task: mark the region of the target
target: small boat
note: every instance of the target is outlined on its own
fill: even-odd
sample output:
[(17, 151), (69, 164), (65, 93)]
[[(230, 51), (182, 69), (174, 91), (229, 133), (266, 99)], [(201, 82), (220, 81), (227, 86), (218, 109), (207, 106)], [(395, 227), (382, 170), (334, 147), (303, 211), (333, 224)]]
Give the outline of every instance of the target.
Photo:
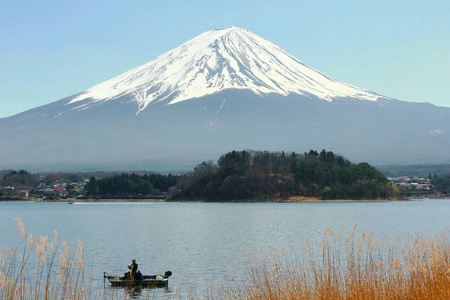
[(135, 279), (131, 279), (124, 276), (118, 276), (110, 275), (104, 271), (104, 279), (108, 279), (108, 280), (112, 287), (141, 287), (145, 288), (168, 287), (168, 278), (172, 275), (172, 271), (166, 271), (164, 275), (140, 275)]

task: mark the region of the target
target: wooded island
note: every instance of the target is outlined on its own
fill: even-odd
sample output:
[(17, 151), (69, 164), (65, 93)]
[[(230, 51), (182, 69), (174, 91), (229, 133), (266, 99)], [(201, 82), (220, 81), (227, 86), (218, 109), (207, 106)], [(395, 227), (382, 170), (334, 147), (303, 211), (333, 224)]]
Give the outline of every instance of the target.
[(304, 154), (260, 151), (249, 151), (233, 151), (221, 156), (217, 163), (204, 162), (196, 166), (194, 171), (181, 177), (176, 184), (176, 190), (172, 196), (172, 200), (182, 199), (187, 200), (223, 201), (238, 200), (265, 200), (285, 198), (296, 196), (312, 197), (324, 199), (350, 199), (354, 200), (369, 199), (391, 199), (398, 196), (396, 187), (392, 186), (386, 177), (367, 163), (353, 164), (342, 156), (336, 155), (331, 151), (322, 150), (320, 153), (314, 150)]

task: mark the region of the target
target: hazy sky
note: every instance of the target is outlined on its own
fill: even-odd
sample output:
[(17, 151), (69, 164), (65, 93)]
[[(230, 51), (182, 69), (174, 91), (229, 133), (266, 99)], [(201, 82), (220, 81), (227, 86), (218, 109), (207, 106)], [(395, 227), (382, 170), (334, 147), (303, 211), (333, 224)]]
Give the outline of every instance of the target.
[(8, 116), (55, 101), (83, 90), (151, 60), (205, 31), (217, 28), (236, 26), (247, 29), (279, 46), (309, 66), (336, 79), (400, 100), (431, 103), (442, 106), (450, 106), (450, 1), (377, 0), (331, 1), (263, 1), (232, 1), (108, 0), (60, 1), (0, 0), (0, 118)]

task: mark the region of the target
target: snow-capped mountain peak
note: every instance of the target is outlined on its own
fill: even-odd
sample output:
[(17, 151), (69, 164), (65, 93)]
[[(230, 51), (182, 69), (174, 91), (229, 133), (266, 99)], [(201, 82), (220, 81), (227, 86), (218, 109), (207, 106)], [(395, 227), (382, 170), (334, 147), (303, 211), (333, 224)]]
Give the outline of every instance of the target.
[(84, 100), (76, 109), (84, 109), (95, 103), (114, 99), (127, 95), (132, 95), (134, 100), (138, 103), (139, 111), (143, 110), (151, 103), (163, 101), (169, 104), (173, 104), (190, 99), (197, 98), (215, 93), (225, 89), (248, 89), (259, 95), (274, 93), (286, 95), (293, 93), (307, 96), (311, 95), (331, 102), (333, 98), (348, 97), (364, 100), (377, 100), (379, 96), (367, 90), (355, 87), (333, 79), (308, 67), (279, 47), (247, 30), (233, 27), (208, 31), (190, 40), (176, 48), (139, 67), (133, 69), (93, 87), (73, 99), (68, 103), (74, 103)]

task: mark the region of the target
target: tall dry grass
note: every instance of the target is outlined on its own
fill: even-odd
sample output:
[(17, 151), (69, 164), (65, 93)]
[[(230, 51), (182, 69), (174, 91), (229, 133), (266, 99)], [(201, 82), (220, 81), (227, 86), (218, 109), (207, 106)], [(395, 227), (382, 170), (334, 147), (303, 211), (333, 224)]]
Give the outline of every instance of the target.
[(23, 241), (23, 246), (14, 248), (0, 249), (0, 299), (10, 300), (17, 299), (86, 299), (91, 298), (85, 282), (84, 277), (83, 245), (79, 239), (76, 252), (72, 251), (68, 243), (59, 241), (58, 236), (58, 232), (54, 230), (54, 235), (51, 240), (48, 236), (43, 236), (36, 240), (32, 234), (27, 234), (25, 226), (22, 221), (18, 219), (19, 236)]
[(139, 289), (120, 290), (116, 289), (101, 289), (97, 286), (92, 288), (90, 280), (85, 278), (84, 249), (81, 239), (77, 239), (75, 250), (66, 242), (60, 241), (58, 231), (54, 231), (52, 237), (42, 236), (36, 240), (32, 234), (27, 233), (25, 225), (21, 220), (17, 218), (18, 232), (21, 246), (10, 248), (0, 248), (0, 300), (15, 300), (19, 299), (44, 300), (57, 300), (126, 299), (156, 299), (156, 294), (149, 290), (143, 291)]
[(237, 287), (224, 287), (217, 296), (210, 298), (231, 299), (324, 299), (330, 300), (377, 299), (450, 299), (450, 250), (448, 230), (433, 236), (409, 235), (405, 236), (374, 238), (373, 234), (362, 233), (356, 237), (356, 228), (344, 236), (327, 229), (320, 249), (316, 249), (308, 243), (304, 254), (294, 259), (295, 253), (282, 250), (256, 258), (250, 258), (248, 265), (249, 282), (242, 288), (242, 284), (237, 284)]

